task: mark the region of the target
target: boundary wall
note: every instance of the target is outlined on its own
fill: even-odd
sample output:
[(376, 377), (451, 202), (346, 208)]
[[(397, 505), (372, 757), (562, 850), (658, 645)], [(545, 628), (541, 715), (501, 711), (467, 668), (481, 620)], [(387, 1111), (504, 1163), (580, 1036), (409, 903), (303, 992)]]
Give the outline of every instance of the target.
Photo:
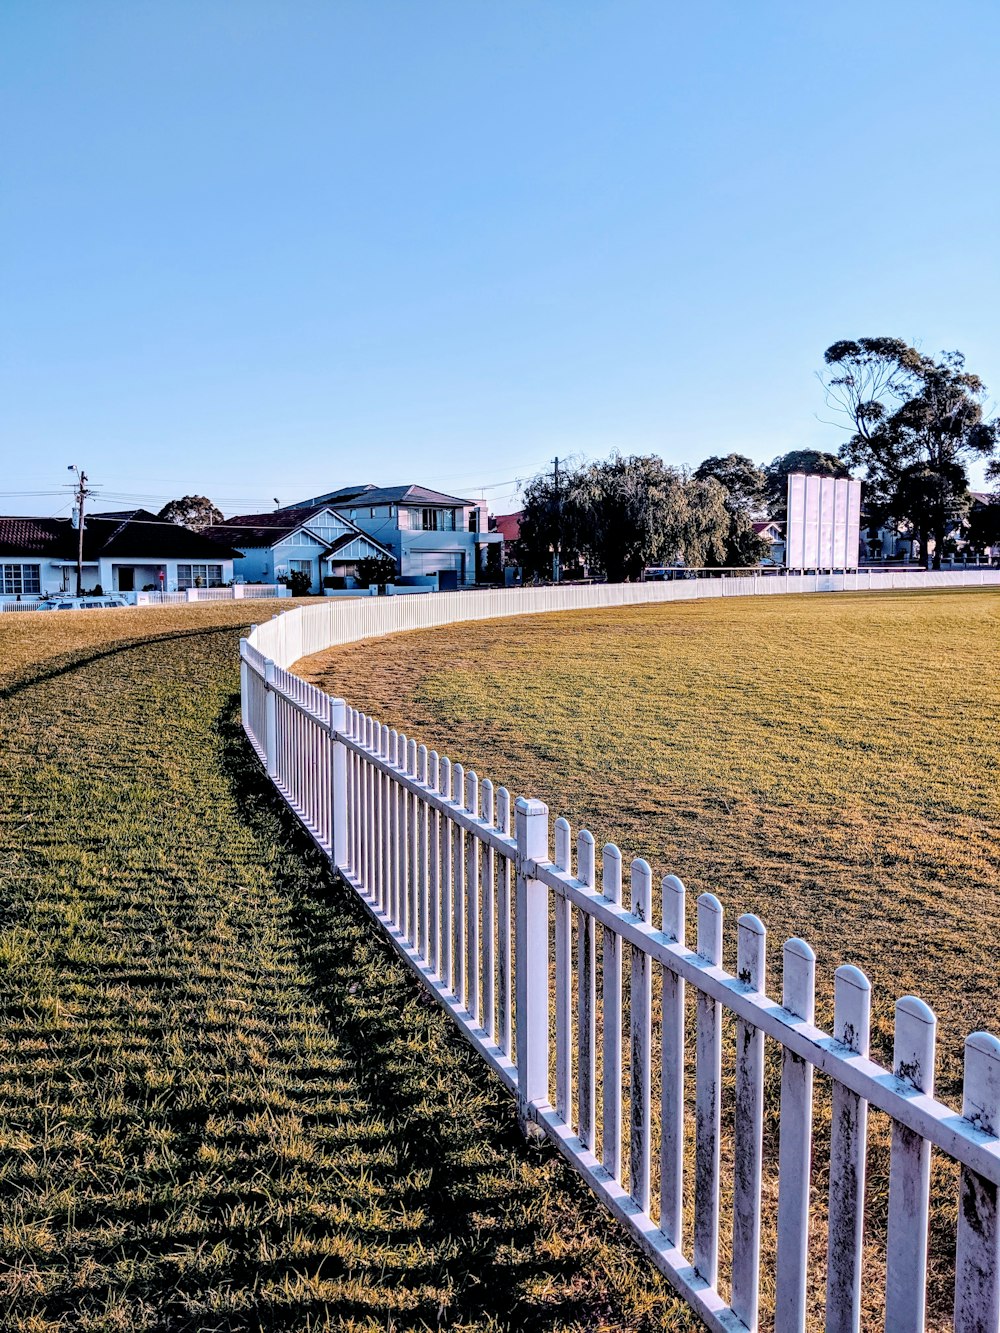
[[(859, 1333), (863, 1296), (880, 1304), (891, 1333), (917, 1333), (925, 1327), (932, 1148), (957, 1163), (953, 1325), (956, 1333), (1000, 1331), (1000, 1039), (981, 1031), (966, 1038), (963, 1105), (954, 1109), (934, 1098), (936, 1017), (917, 996), (896, 1001), (892, 1065), (887, 1069), (869, 1058), (871, 982), (853, 965), (836, 968), (833, 1031), (815, 1026), (816, 955), (802, 938), (782, 943), (780, 993), (768, 981), (766, 926), (752, 914), (738, 919), (736, 974), (722, 967), (723, 906), (708, 892), (694, 904), (695, 939), (688, 941), (684, 885), (669, 873), (656, 885), (648, 862), (554, 820), (543, 802), (512, 794), (288, 672), (294, 660), (330, 646), (409, 629), (501, 616), (723, 596), (1000, 585), (1000, 572), (861, 573), (444, 594), (300, 606), (254, 629), (241, 643), (242, 726), (272, 783), (403, 959), (446, 1011), (491, 1071), (515, 1094), (523, 1126), (548, 1138), (711, 1330), (745, 1333), (763, 1320), (778, 1333), (804, 1331), (811, 1292), (820, 1279), (825, 1290), (825, 1327), (833, 1333)], [(810, 1225), (816, 1226), (813, 1113), (815, 1076), (826, 1080), (832, 1095), (824, 1271), (811, 1273)], [(890, 1118), (891, 1142), (885, 1216), (874, 1229), (865, 1197), (869, 1108)], [(768, 1044), (780, 1055), (780, 1087), (768, 1094), (769, 1118), (777, 1113), (778, 1159), (765, 1158), (765, 1069)], [(777, 1249), (761, 1244), (776, 1206)], [(723, 1046), (735, 1068), (735, 1087), (724, 1082)], [(872, 1234), (881, 1258), (872, 1263)]]

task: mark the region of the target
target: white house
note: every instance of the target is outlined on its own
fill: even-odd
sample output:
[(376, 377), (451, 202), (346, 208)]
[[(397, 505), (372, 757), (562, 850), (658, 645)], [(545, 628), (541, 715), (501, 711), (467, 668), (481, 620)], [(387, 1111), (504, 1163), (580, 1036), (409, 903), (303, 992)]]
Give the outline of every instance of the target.
[[(189, 528), (160, 519), (142, 509), (85, 516), (83, 540), (83, 585), (89, 589), (99, 585), (105, 592), (175, 591), (198, 586), (223, 586), (233, 580), (233, 561), (240, 553)], [(36, 597), (50, 592), (75, 591), (79, 537), (79, 530), (73, 519), (63, 518), (0, 516), (0, 597)]]
[(753, 531), (767, 540), (770, 545), (770, 551), (767, 559), (777, 565), (783, 565), (785, 561), (785, 538), (782, 524), (772, 520), (765, 520), (752, 523)]
[(486, 505), (441, 493), (416, 484), (387, 487), (366, 484), (335, 490), (299, 503), (290, 510), (279, 510), (275, 517), (315, 505), (325, 505), (392, 552), (403, 578), (437, 575), (440, 588), (469, 586), (476, 582), (478, 571), (485, 569), (490, 548), (495, 548), (498, 575), (502, 533), (488, 530)]
[(236, 577), (245, 581), (270, 583), (296, 572), (308, 574), (310, 591), (320, 592), (327, 580), (340, 587), (356, 575), (357, 563), (362, 558), (394, 558), (393, 550), (324, 503), (285, 508), (269, 513), (235, 516), (209, 528), (207, 532), (219, 542), (237, 544), (241, 553), (235, 564)]

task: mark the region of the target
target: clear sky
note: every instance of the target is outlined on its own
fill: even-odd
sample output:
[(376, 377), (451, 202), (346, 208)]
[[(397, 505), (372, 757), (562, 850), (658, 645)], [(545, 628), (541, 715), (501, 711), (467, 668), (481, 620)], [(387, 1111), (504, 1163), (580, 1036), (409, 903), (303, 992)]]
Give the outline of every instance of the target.
[(898, 334), (933, 352), (957, 346), (1000, 397), (1000, 7), (995, 0), (844, 0), (832, 5), (790, 0), (650, 0), (267, 0), (3, 0), (0, 6), (0, 425), (2, 512), (57, 512), (70, 463), (83, 465), (112, 505), (129, 496), (151, 505), (185, 492), (208, 493), (229, 513), (293, 500), (346, 484), (419, 482), (516, 508), (515, 482), (556, 456), (652, 451), (685, 466), (733, 448), (764, 461), (792, 447), (839, 447), (814, 374), (830, 341), (867, 334)]

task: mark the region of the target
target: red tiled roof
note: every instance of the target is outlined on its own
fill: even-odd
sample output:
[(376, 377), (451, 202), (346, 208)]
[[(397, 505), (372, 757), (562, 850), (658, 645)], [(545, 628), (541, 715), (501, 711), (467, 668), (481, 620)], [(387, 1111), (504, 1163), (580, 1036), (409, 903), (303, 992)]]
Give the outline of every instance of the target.
[(498, 515), (493, 517), (493, 523), (495, 530), (501, 534), (505, 541), (513, 542), (517, 540), (519, 536), (522, 511), (506, 515)]
[[(235, 559), (239, 553), (192, 529), (160, 519), (148, 511), (140, 510), (86, 516), (84, 526), (84, 560), (92, 563), (99, 557), (175, 559)], [(69, 518), (0, 517), (0, 556), (40, 555), (56, 560), (74, 560), (78, 554), (78, 532)]]

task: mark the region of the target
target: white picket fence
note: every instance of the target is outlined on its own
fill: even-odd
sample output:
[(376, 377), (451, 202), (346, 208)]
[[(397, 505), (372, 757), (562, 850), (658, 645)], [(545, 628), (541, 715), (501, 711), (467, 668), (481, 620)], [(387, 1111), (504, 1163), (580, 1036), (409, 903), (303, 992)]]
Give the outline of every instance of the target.
[(173, 605), (191, 602), (264, 599), (272, 599), (290, 595), (284, 585), (272, 585), (234, 584), (228, 586), (213, 588), (192, 588), (171, 592), (162, 591), (140, 592), (135, 595), (137, 605)]
[[(711, 1329), (756, 1329), (760, 1312), (765, 1040), (781, 1046), (777, 1224), (773, 1309), (765, 1313), (779, 1333), (806, 1327), (814, 1070), (832, 1083), (825, 1327), (838, 1332), (860, 1328), (868, 1106), (887, 1113), (892, 1123), (884, 1300), (886, 1328), (895, 1333), (924, 1328), (931, 1150), (934, 1146), (961, 1166), (957, 1219), (954, 1327), (960, 1333), (1000, 1329), (1000, 1137), (1000, 1041), (985, 1032), (967, 1038), (962, 1113), (933, 1099), (936, 1018), (922, 1001), (909, 995), (897, 1003), (892, 1071), (868, 1058), (871, 984), (855, 967), (836, 969), (834, 1032), (814, 1026), (815, 958), (808, 944), (796, 938), (783, 944), (781, 1001), (766, 994), (765, 927), (754, 915), (738, 919), (736, 976), (722, 967), (723, 908), (711, 893), (698, 898), (694, 947), (685, 942), (685, 888), (674, 875), (662, 878), (656, 917), (652, 869), (639, 857), (624, 870), (622, 853), (558, 819), (551, 830), (543, 802), (518, 798), (287, 672), (295, 658), (331, 645), (404, 628), (575, 606), (678, 600), (695, 594), (687, 583), (463, 594), (299, 608), (258, 627), (241, 645), (242, 725), (275, 786), (405, 959), (501, 1080), (516, 1094), (522, 1119), (545, 1133)], [(724, 1011), (735, 1019), (736, 1063), (731, 1216), (721, 1216)], [(694, 1035), (693, 1230), (689, 1253), (681, 1237), (685, 1195), (685, 1065), (690, 1035)], [(1000, 583), (1000, 576), (978, 572), (911, 576), (919, 587)], [(732, 580), (770, 591), (806, 591), (791, 575), (784, 589), (774, 579)], [(732, 1241), (723, 1299), (720, 1289), (720, 1240)], [(695, 989), (694, 1033), (687, 1033), (685, 988)], [(722, 595), (717, 580), (700, 595)]]

